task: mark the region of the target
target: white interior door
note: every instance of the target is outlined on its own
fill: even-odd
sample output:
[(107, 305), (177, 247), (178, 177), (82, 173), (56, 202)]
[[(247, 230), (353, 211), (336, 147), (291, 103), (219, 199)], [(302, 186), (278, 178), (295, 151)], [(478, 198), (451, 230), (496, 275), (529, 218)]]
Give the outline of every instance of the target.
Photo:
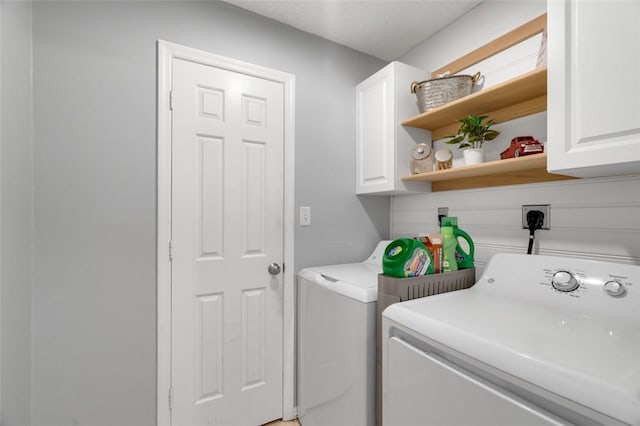
[(283, 295), (282, 274), (267, 270), (272, 263), (283, 265), (283, 173), (284, 89), (281, 83), (180, 59), (174, 59), (172, 89), (172, 287), (171, 364), (172, 398), (171, 417), (173, 425), (258, 425), (282, 417), (282, 365)]

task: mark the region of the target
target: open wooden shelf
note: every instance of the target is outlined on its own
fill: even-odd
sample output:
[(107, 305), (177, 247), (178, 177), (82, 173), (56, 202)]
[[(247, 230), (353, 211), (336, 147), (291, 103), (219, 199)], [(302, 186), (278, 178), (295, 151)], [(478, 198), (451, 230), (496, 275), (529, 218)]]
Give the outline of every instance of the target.
[(423, 113), (403, 121), (402, 125), (424, 129), (432, 131), (432, 140), (438, 140), (448, 135), (456, 134), (460, 124), (458, 120), (471, 114), (476, 115), (485, 115), (499, 123), (539, 112), (546, 111), (547, 105), (547, 67), (543, 66), (522, 75), (477, 92)]
[(499, 186), (574, 179), (573, 177), (547, 173), (547, 157), (545, 153), (516, 158), (487, 162), (480, 164), (460, 167), (402, 177), (402, 181), (420, 181), (432, 183), (432, 192), (451, 190), (477, 188)]
[[(459, 119), (472, 115), (485, 115), (499, 123), (508, 121), (547, 110), (547, 66), (541, 66), (531, 71), (405, 120), (402, 125), (431, 131), (433, 142), (449, 135), (456, 134), (460, 126)], [(574, 177), (547, 173), (547, 155), (543, 153), (516, 158), (487, 162), (482, 164), (466, 166), (403, 177), (402, 181), (416, 181), (431, 182), (432, 192), (543, 182), (574, 179)], [(448, 71), (454, 74), (471, 66), (543, 31), (548, 17), (544, 14), (532, 20), (435, 71), (431, 77)]]

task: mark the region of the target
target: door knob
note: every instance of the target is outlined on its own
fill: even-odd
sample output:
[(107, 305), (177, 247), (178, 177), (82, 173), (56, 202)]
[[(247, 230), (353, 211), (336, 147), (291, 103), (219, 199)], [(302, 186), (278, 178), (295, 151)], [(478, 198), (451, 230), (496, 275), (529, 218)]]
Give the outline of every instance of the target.
[(268, 267), (268, 270), (269, 274), (274, 275), (274, 276), (279, 274), (281, 272), (281, 268), (279, 264), (274, 262), (275, 263), (271, 263)]

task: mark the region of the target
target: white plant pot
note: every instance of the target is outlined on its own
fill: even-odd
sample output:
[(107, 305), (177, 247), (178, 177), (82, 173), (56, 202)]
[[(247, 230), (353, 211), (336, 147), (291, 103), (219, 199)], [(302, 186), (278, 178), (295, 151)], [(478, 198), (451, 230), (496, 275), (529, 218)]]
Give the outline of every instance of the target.
[(483, 148), (468, 148), (463, 151), (464, 160), (466, 165), (480, 164), (484, 162), (484, 152)]

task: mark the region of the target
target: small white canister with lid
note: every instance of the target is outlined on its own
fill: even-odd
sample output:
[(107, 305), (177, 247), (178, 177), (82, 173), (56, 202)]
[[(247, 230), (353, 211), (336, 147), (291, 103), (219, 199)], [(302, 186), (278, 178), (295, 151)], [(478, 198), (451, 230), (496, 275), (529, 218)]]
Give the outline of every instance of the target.
[(453, 158), (452, 152), (448, 149), (444, 148), (439, 150), (435, 153), (435, 157), (437, 170), (443, 170), (448, 169), (452, 167), (452, 156)]

